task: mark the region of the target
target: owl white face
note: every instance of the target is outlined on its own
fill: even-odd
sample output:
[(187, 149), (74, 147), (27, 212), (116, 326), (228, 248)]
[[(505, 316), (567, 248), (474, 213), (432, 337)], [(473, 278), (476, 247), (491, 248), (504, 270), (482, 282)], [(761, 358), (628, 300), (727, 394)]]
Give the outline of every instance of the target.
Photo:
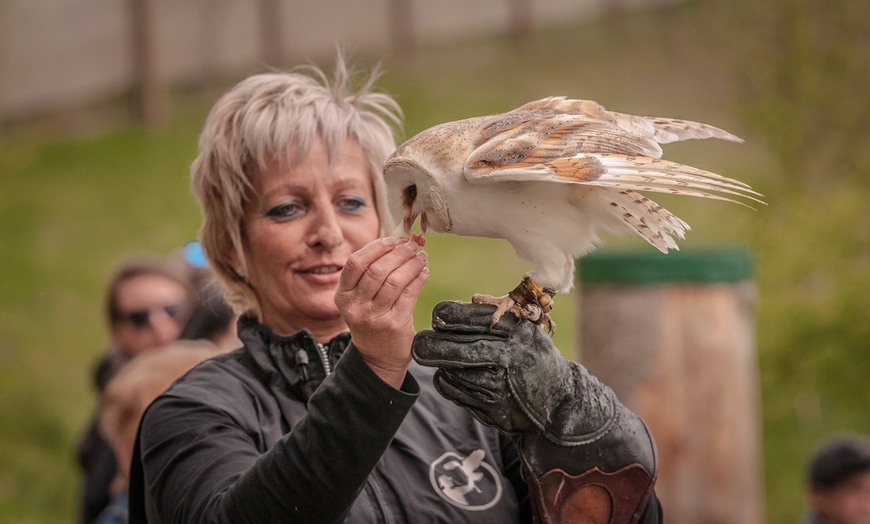
[(401, 218), (405, 233), (419, 241), (422, 237), (411, 231), (418, 218), (420, 219), (420, 228), (423, 235), (431, 228), (437, 232), (448, 232), (451, 228), (451, 224), (446, 197), (437, 179), (417, 163), (403, 157), (397, 157), (389, 160), (385, 165), (385, 177), (387, 185), (388, 203), (392, 215)]

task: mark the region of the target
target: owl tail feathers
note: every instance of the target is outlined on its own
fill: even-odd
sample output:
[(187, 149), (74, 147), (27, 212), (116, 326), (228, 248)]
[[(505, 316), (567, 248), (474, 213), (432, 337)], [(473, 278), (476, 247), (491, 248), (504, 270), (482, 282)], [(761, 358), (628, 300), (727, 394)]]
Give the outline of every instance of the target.
[(678, 249), (674, 237), (682, 239), (689, 226), (671, 213), (637, 192), (644, 191), (691, 196), (725, 201), (751, 207), (740, 199), (765, 204), (761, 199), (762, 195), (754, 191), (745, 183), (697, 168), (661, 159), (617, 154), (578, 154), (574, 158), (595, 158), (605, 170), (581, 184), (609, 188), (610, 211), (613, 215), (659, 250), (666, 253), (670, 249)]
[(667, 253), (669, 249), (680, 250), (674, 237), (683, 239), (686, 232), (691, 229), (688, 224), (652, 200), (636, 192), (628, 190), (622, 190), (611, 194), (610, 211), (625, 225), (663, 253)]

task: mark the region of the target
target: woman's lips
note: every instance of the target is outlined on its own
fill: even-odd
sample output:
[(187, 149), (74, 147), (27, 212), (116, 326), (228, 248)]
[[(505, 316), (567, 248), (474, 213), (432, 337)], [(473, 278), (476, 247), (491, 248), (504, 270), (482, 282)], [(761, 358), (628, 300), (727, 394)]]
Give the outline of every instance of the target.
[(300, 275), (307, 280), (315, 283), (324, 284), (332, 284), (338, 282), (341, 274), (342, 266), (336, 265), (318, 265), (299, 271)]
[(328, 274), (341, 271), (341, 266), (335, 266), (332, 265), (328, 266), (319, 266), (305, 270), (304, 272), (308, 273), (317, 274)]

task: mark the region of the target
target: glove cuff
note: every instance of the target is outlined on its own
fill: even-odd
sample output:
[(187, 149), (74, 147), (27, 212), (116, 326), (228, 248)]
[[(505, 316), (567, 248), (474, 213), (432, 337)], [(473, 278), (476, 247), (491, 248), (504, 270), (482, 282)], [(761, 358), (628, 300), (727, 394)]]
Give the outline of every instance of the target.
[(636, 523), (643, 513), (653, 490), (657, 474), (657, 455), (653, 438), (644, 422), (634, 413), (620, 403), (611, 389), (600, 382), (581, 365), (570, 363), (574, 387), (555, 410), (549, 424), (542, 432), (527, 431), (513, 435), (521, 456), (538, 522), (545, 523), (576, 522), (571, 518), (581, 515), (598, 517), (582, 522), (599, 523)]
[(636, 524), (645, 511), (654, 487), (655, 479), (641, 464), (632, 464), (612, 473), (603, 472), (596, 467), (579, 475), (571, 475), (560, 469), (553, 469), (538, 478), (529, 479), (530, 494), (533, 501), (535, 523), (543, 524), (553, 524), (579, 522), (594, 524)]

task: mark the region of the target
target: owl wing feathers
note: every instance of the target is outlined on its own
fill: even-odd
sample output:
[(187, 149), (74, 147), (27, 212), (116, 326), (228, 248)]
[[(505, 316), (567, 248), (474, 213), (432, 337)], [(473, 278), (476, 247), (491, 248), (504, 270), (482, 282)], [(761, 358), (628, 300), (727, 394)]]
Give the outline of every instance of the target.
[(640, 117), (652, 122), (655, 129), (655, 139), (660, 144), (666, 144), (678, 141), (693, 139), (699, 139), (716, 138), (728, 141), (740, 143), (745, 142), (741, 138), (717, 127), (702, 123), (685, 120), (660, 117)]
[(490, 119), (464, 166), (465, 177), (470, 181), (546, 181), (695, 196), (746, 204), (723, 195), (737, 196), (762, 203), (757, 197), (761, 195), (742, 182), (700, 169), (661, 159), (659, 142), (714, 137), (740, 141), (737, 137), (717, 128), (700, 123), (666, 118), (652, 119), (607, 111), (601, 105), (591, 101), (551, 97), (528, 103), (513, 111)]
[(613, 124), (624, 132), (653, 137), (658, 144), (664, 144), (691, 139), (719, 138), (724, 140), (742, 143), (742, 139), (724, 130), (707, 124), (686, 120), (662, 117), (649, 117), (626, 114), (607, 110), (599, 103), (588, 100), (571, 99), (561, 97), (550, 97), (527, 103), (511, 112), (531, 112), (581, 115)]
[(750, 207), (743, 202), (723, 195), (732, 195), (764, 204), (758, 197), (762, 196), (741, 182), (707, 171), (670, 161), (625, 155), (581, 153), (570, 157), (556, 159), (548, 162), (511, 164), (488, 170), (466, 168), (466, 177), (477, 182), (534, 181), (565, 183), (701, 197), (731, 202)]
[[(663, 159), (661, 144), (690, 139), (716, 138), (742, 143), (739, 137), (711, 125), (680, 119), (638, 116), (609, 111), (595, 101), (550, 97), (528, 103), (504, 114), (471, 118), (439, 125), (424, 131), (401, 146), (393, 156), (412, 158), (437, 176), (461, 176), (475, 184), (495, 184), (501, 182), (545, 182), (585, 187), (584, 197), (571, 204), (586, 206), (603, 227), (617, 229), (628, 227), (661, 251), (678, 248), (673, 237), (682, 238), (690, 226), (639, 192), (644, 191), (700, 197), (737, 203), (750, 207), (746, 202), (762, 203), (761, 195), (742, 182), (700, 169)], [(569, 200), (581, 193), (565, 190)]]
[(605, 166), (606, 170), (598, 179), (586, 182), (591, 185), (626, 187), (630, 189), (666, 193), (690, 195), (728, 201), (744, 205), (744, 202), (723, 196), (719, 193), (737, 196), (763, 204), (757, 196), (762, 196), (741, 182), (704, 170), (666, 160), (620, 155), (592, 155)]
[(647, 134), (628, 132), (611, 122), (604, 121), (586, 115), (572, 114), (513, 111), (496, 117), (490, 117), (491, 121), (486, 125), (469, 160), (488, 160), (502, 164), (508, 158), (520, 155), (539, 161), (543, 161), (569, 156), (577, 152), (595, 152), (637, 154), (658, 158), (662, 157), (662, 149), (655, 140), (652, 128)]
[(656, 248), (665, 253), (670, 249), (680, 250), (673, 236), (683, 239), (686, 232), (691, 229), (689, 225), (655, 202), (632, 190), (621, 190), (610, 195), (609, 205), (612, 211), (619, 216), (622, 222)]
[(660, 144), (689, 139), (716, 138), (739, 142), (743, 140), (725, 131), (702, 123), (676, 119), (644, 117), (611, 112), (592, 101), (551, 97), (526, 104), (509, 113), (489, 118), (464, 166), (464, 177), (474, 183), (519, 182), (549, 182), (611, 189), (605, 194), (610, 214), (661, 251), (678, 248), (674, 237), (683, 238), (689, 226), (664, 208), (637, 192), (643, 191), (700, 197), (731, 202), (750, 207), (740, 199), (763, 203), (747, 184), (715, 173), (663, 159)]

